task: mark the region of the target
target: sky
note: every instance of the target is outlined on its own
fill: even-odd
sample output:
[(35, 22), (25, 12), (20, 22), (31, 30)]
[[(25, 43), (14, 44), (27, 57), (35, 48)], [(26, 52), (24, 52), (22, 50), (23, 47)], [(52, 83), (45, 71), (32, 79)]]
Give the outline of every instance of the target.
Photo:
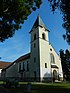
[(12, 62), (14, 61), (21, 56), (30, 52), (30, 35), (29, 33), (38, 15), (39, 14), (42, 19), (42, 20), (44, 23), (46, 27), (50, 32), (49, 33), (49, 41), (52, 45), (58, 54), (59, 54), (59, 50), (62, 49), (64, 50), (69, 49), (70, 51), (70, 45), (68, 45), (66, 41), (65, 42), (62, 36), (65, 32), (65, 29), (63, 29), (62, 24), (63, 23), (62, 16), (62, 15), (57, 9), (54, 14), (52, 13), (48, 2), (46, 1), (48, 0), (43, 0), (43, 3), (42, 3), (40, 8), (33, 12), (29, 15), (27, 20), (25, 20), (24, 25), (23, 23), (22, 28), (15, 32), (14, 36), (12, 38), (6, 39), (2, 44), (0, 41), (0, 57), (1, 57), (0, 61)]

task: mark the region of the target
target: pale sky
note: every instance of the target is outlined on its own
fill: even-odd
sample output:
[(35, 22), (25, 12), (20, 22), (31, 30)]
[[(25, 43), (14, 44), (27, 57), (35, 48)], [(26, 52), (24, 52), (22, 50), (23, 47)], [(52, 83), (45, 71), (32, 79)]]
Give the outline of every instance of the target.
[(42, 20), (46, 26), (47, 29), (50, 30), (49, 35), (49, 40), (52, 45), (58, 54), (59, 54), (59, 50), (62, 49), (64, 50), (69, 49), (70, 51), (70, 45), (68, 45), (66, 41), (65, 42), (62, 36), (65, 32), (65, 28), (64, 30), (62, 26), (63, 21), (62, 20), (62, 16), (59, 11), (57, 11), (53, 14), (51, 11), (50, 7), (47, 1), (48, 0), (43, 0), (43, 2), (40, 8), (41, 9), (38, 9), (30, 15), (29, 15), (27, 20), (26, 20), (22, 26), (22, 28), (20, 30), (16, 31), (15, 35), (13, 37), (6, 40), (2, 43), (0, 41), (0, 57), (1, 57), (0, 61), (4, 61), (11, 62), (15, 61), (17, 58), (29, 52), (30, 52), (30, 35), (29, 33), (39, 13), (41, 15), (39, 16), (43, 19)]

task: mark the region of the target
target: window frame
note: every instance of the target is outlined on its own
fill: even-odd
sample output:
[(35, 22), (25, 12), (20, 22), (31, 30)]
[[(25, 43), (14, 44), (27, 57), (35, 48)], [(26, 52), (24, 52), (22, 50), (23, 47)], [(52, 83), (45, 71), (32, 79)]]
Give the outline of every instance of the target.
[(53, 54), (51, 52), (50, 57), (51, 63), (55, 64), (55, 58)]

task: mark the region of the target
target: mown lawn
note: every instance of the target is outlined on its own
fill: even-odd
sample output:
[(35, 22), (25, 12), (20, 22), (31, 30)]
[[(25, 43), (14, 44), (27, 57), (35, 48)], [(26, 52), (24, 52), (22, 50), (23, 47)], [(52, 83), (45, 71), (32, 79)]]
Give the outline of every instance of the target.
[[(70, 93), (70, 83), (33, 83), (32, 81), (31, 85), (31, 89), (30, 93)], [(9, 92), (10, 93), (26, 93), (27, 87), (27, 82), (19, 82), (20, 87), (16, 88), (12, 87), (13, 88), (4, 88), (6, 87), (0, 89), (2, 90), (2, 89)]]
[(51, 84), (44, 83), (46, 84), (33, 84), (32, 92), (30, 93), (40, 93), (38, 92), (43, 93), (66, 93), (70, 92), (70, 84), (54, 84), (56, 83), (53, 84), (49, 83)]

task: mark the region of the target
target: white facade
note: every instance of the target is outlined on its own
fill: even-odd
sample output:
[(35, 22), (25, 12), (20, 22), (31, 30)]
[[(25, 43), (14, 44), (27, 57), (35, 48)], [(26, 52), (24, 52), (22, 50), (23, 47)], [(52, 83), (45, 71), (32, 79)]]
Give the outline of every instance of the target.
[(51, 45), (49, 42), (48, 32), (49, 32), (46, 28), (40, 17), (41, 16), (38, 16), (35, 23), (34, 24), (32, 30), (30, 31), (31, 37), (31, 53), (28, 54), (23, 56), (22, 59), (23, 60), (19, 60), (22, 58), (19, 58), (15, 61), (13, 65), (9, 66), (9, 68), (5, 69), (6, 71), (5, 77), (17, 77), (28, 78), (32, 80), (40, 81), (51, 80), (52, 80), (54, 76), (55, 79), (63, 79), (63, 75), (62, 70), (61, 62), (60, 58), (53, 47)]

